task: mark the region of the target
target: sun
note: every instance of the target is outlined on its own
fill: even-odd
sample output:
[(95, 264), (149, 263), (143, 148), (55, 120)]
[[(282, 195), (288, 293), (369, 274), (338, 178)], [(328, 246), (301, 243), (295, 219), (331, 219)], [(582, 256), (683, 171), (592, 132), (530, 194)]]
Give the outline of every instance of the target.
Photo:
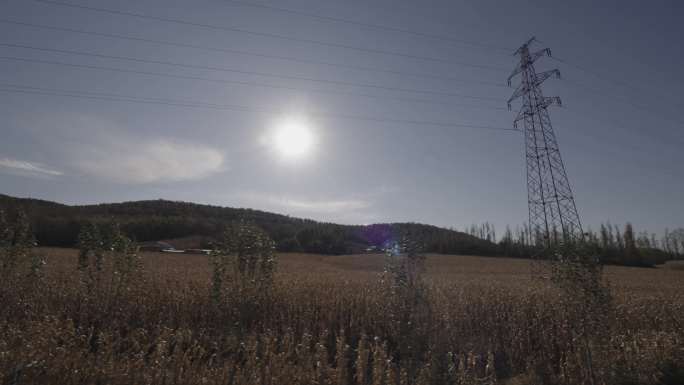
[(282, 156), (289, 159), (296, 159), (304, 157), (313, 151), (315, 140), (314, 134), (310, 125), (305, 119), (291, 117), (282, 119), (275, 124), (272, 139), (272, 144), (275, 150)]

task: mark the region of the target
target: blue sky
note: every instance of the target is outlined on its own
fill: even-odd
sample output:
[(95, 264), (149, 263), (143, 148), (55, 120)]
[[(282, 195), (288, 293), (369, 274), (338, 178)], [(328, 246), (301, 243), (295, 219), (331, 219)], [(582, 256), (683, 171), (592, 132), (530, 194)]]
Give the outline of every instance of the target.
[[(125, 12), (129, 15), (66, 6), (60, 1), (8, 0), (0, 4), (0, 112), (2, 116), (0, 151), (0, 192), (77, 204), (159, 198), (253, 208), (341, 223), (414, 221), (459, 228), (489, 220), (500, 228), (525, 222), (527, 214), (522, 134), (515, 132), (462, 126), (510, 128), (516, 113), (505, 108), (512, 89), (501, 86), (516, 63), (511, 53), (532, 35), (541, 40), (537, 48), (550, 47), (556, 59), (540, 58), (538, 69), (560, 68), (564, 79), (545, 82), (544, 94), (562, 96), (564, 107), (549, 110), (583, 222), (594, 227), (602, 221), (633, 222), (636, 228), (657, 232), (684, 225), (684, 142), (681, 87), (684, 82), (681, 45), (683, 4), (676, 1), (573, 1), (420, 1), (249, 0), (245, 2), (223, 0), (67, 1), (72, 4)], [(312, 149), (297, 159), (285, 158), (271, 146), (274, 127), (287, 118), (305, 120), (313, 135)], [(246, 5), (255, 3), (359, 22), (354, 24)], [(382, 25), (412, 33), (365, 27), (359, 24)], [(157, 19), (132, 17), (131, 12)]]

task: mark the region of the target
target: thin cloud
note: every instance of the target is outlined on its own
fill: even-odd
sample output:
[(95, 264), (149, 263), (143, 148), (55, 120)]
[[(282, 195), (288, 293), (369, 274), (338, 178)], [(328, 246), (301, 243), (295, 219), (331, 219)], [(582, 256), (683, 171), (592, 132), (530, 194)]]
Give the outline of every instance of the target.
[[(49, 135), (36, 135), (49, 152), (77, 176), (119, 184), (146, 184), (200, 180), (227, 169), (224, 153), (215, 148), (192, 141), (182, 140), (159, 134), (143, 134), (130, 131), (114, 122), (90, 116), (79, 116), (70, 118), (54, 119), (50, 123), (60, 129), (53, 129)], [(48, 123), (43, 123), (37, 126), (42, 126)]]
[(371, 205), (369, 202), (361, 200), (319, 200), (313, 201), (289, 199), (277, 198), (272, 198), (272, 203), (279, 205), (285, 208), (292, 209), (303, 212), (320, 213), (332, 213), (362, 210), (369, 208)]
[(277, 211), (283, 211), (291, 215), (310, 218), (320, 220), (351, 224), (364, 224), (371, 223), (377, 220), (378, 216), (372, 209), (373, 204), (369, 201), (360, 199), (336, 200), (307, 200), (272, 197), (270, 204), (275, 207)]
[(89, 176), (120, 183), (142, 184), (160, 182), (172, 182), (202, 179), (224, 169), (224, 156), (219, 151), (205, 146), (186, 143), (178, 143), (165, 140), (139, 140), (133, 141), (120, 138), (116, 143), (97, 143), (94, 147), (77, 155), (73, 162), (75, 167)]
[(15, 173), (31, 176), (47, 176), (51, 177), (64, 175), (63, 172), (48, 168), (43, 164), (8, 158), (0, 158), (0, 168)]
[(233, 195), (233, 204), (286, 214), (294, 216), (341, 223), (358, 224), (370, 223), (377, 220), (378, 216), (373, 210), (373, 202), (363, 199), (307, 199), (300, 197), (284, 196), (258, 192), (242, 192)]

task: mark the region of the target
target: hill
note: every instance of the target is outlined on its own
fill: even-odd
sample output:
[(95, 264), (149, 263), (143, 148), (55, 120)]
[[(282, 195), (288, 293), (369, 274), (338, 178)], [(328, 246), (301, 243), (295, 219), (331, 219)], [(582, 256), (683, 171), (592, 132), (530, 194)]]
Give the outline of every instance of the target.
[(349, 254), (362, 252), (371, 247), (382, 247), (397, 234), (408, 231), (423, 241), (426, 252), (455, 254), (494, 255), (498, 250), (497, 245), (461, 232), (418, 223), (390, 223), (367, 225), (344, 225), (320, 222), (251, 209), (223, 207), (185, 202), (162, 200), (153, 200), (73, 206), (37, 199), (12, 197), (0, 194), (0, 209), (11, 212), (21, 209), (28, 214), (39, 245), (66, 247), (76, 245), (79, 228), (86, 222), (117, 222), (126, 234), (140, 242), (164, 240), (173, 244), (174, 240), (179, 239), (186, 243), (190, 239), (196, 239), (198, 244), (193, 247), (204, 247), (223, 232), (227, 225), (238, 220), (250, 221), (264, 229), (275, 241), (279, 251), (331, 254)]

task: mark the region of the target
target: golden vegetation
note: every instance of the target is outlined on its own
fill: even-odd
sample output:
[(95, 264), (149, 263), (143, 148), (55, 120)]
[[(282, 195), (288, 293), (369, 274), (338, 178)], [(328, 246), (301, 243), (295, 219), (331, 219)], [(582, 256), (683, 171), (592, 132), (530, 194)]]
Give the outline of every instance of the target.
[(79, 251), (70, 249), (35, 249), (36, 254), (47, 256), (46, 268), (41, 276), (22, 274), (4, 277), (0, 286), (0, 383), (13, 384), (279, 384), (538, 384), (681, 384), (684, 361), (684, 331), (681, 324), (684, 311), (684, 274), (681, 270), (608, 267), (606, 273), (614, 298), (611, 306), (604, 308), (601, 329), (590, 332), (590, 361), (568, 322), (572, 311), (559, 299), (560, 293), (531, 276), (529, 261), (463, 256), (428, 255), (422, 281), (409, 291), (395, 288), (383, 273), (384, 255), (325, 256), (300, 254), (279, 254), (277, 270), (269, 290), (243, 290), (243, 286), (225, 284), (220, 299), (212, 295), (213, 268), (209, 256), (141, 253), (142, 271), (133, 279), (117, 281), (111, 255), (97, 279), (85, 285), (79, 277)]

